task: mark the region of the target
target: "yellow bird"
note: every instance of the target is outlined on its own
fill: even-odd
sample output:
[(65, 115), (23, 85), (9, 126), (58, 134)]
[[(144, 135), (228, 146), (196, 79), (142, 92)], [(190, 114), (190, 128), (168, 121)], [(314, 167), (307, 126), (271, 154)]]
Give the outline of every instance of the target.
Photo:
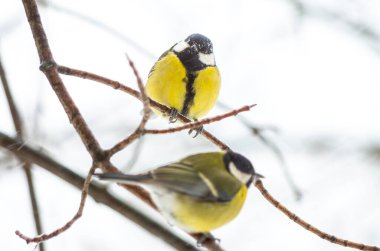
[(169, 122), (174, 123), (178, 113), (195, 120), (205, 115), (211, 110), (215, 103), (219, 94), (221, 80), (219, 71), (216, 65), (211, 41), (206, 37), (200, 34), (192, 34), (184, 40), (177, 43), (164, 53), (157, 61), (152, 68), (149, 74), (146, 86), (147, 95), (152, 99), (171, 108), (169, 116)]
[(256, 173), (250, 161), (242, 155), (231, 151), (225, 152), (210, 152), (197, 154), (186, 157), (176, 162), (156, 168), (146, 173), (134, 175), (116, 173), (94, 174), (100, 179), (132, 184), (145, 185), (151, 192), (153, 200), (161, 213), (168, 222), (177, 226), (189, 233), (203, 233), (207, 238), (211, 236), (209, 232), (226, 224), (236, 217), (240, 211), (245, 201), (247, 193), (247, 189), (256, 178), (264, 177)]

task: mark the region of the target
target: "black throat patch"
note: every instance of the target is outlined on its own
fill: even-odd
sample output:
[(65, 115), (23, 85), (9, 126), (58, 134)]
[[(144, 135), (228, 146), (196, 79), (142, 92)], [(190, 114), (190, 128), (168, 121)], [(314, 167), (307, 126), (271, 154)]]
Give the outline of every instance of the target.
[(197, 77), (197, 73), (195, 72), (187, 71), (187, 73), (186, 78), (182, 81), (186, 82), (186, 92), (185, 99), (184, 101), (182, 110), (179, 112), (183, 115), (187, 117), (190, 107), (193, 105), (194, 101), (195, 94), (194, 85), (195, 78)]
[(199, 60), (199, 53), (197, 49), (193, 46), (188, 48), (187, 48), (182, 51), (178, 52), (174, 52), (180, 60), (186, 69), (188, 71), (192, 72), (201, 70), (207, 67), (207, 65), (203, 63)]

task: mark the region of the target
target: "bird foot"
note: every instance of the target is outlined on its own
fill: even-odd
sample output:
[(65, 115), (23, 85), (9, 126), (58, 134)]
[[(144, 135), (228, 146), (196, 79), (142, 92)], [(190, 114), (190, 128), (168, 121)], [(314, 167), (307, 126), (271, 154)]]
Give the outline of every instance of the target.
[(201, 127), (197, 127), (189, 130), (188, 133), (189, 135), (192, 134), (193, 131), (195, 131), (195, 135), (192, 137), (194, 138), (198, 136), (200, 133), (201, 135), (204, 129), (203, 126), (199, 126)]
[(169, 112), (169, 123), (175, 123), (177, 120), (178, 112), (175, 108), (171, 108)]
[(218, 243), (219, 244), (221, 240), (220, 239), (215, 237), (210, 233), (209, 232), (207, 233), (200, 233), (200, 237), (197, 241), (197, 245), (198, 247), (203, 246), (201, 245), (208, 241), (214, 241)]

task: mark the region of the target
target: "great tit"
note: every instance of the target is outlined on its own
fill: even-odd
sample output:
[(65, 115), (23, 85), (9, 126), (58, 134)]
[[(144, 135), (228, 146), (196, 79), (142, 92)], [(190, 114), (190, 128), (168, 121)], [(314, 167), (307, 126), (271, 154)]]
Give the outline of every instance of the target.
[(178, 113), (195, 120), (205, 115), (211, 110), (215, 103), (219, 94), (221, 80), (219, 71), (216, 65), (213, 50), (213, 46), (210, 39), (200, 34), (192, 34), (184, 40), (177, 43), (164, 53), (162, 55), (153, 66), (149, 74), (146, 86), (147, 95), (154, 100), (171, 108), (169, 116), (169, 122), (175, 122)]
[(206, 235), (211, 231), (224, 225), (236, 217), (240, 211), (245, 201), (247, 193), (247, 189), (256, 178), (263, 178), (260, 174), (255, 173), (253, 166), (249, 160), (240, 154), (230, 151), (225, 152), (210, 152), (191, 155), (173, 163), (159, 167), (145, 173), (134, 175), (114, 173), (95, 174), (99, 179), (146, 186), (150, 191), (154, 202), (157, 206), (159, 211), (168, 222), (175, 225), (189, 233), (201, 233)]

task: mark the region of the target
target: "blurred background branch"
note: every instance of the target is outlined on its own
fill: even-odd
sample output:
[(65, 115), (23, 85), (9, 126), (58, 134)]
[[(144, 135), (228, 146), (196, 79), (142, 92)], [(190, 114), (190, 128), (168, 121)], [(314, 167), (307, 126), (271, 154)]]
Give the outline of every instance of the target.
[[(143, 227), (145, 230), (160, 238), (177, 249), (182, 250), (199, 250), (193, 244), (174, 233), (152, 219), (145, 214), (141, 213), (139, 209), (132, 207), (108, 192), (104, 187), (93, 182), (90, 185), (88, 193), (96, 202), (101, 203), (110, 208), (124, 217)], [(72, 171), (72, 169), (61, 164), (45, 154), (30, 147), (18, 139), (12, 138), (0, 131), (0, 143), (2, 147), (12, 152), (16, 156), (24, 161), (29, 161), (41, 167), (82, 191), (82, 189), (85, 179), (76, 173)]]
[[(299, 214), (311, 219), (314, 223), (335, 234), (373, 244), (380, 238), (377, 223), (379, 217), (376, 191), (379, 187), (379, 101), (379, 33), (379, 2), (341, 0), (335, 1), (209, 1), (186, 6), (187, 12), (177, 12), (182, 7), (179, 1), (159, 1), (143, 0), (138, 4), (111, 2), (50, 2), (56, 7), (50, 8), (48, 1), (40, 1), (46, 30), (59, 62), (80, 69), (90, 69), (102, 76), (134, 82), (134, 76), (126, 71), (124, 54), (127, 50), (139, 65), (142, 76), (146, 76), (156, 56), (152, 52), (164, 51), (168, 45), (193, 32), (207, 34), (214, 42), (218, 65), (223, 75), (221, 98), (233, 107), (253, 101), (259, 104), (253, 115), (245, 113), (243, 122), (225, 121), (218, 126), (209, 125), (207, 129), (223, 137), (230, 147), (246, 154), (269, 181), (266, 185)], [(27, 142), (42, 146), (58, 159), (83, 176), (89, 160), (73, 129), (67, 126), (67, 119), (59, 112), (61, 108), (47, 85), (35, 70), (38, 65), (21, 4), (11, 2), (0, 9), (0, 45), (14, 95), (30, 133), (30, 122), (36, 106), (43, 108), (39, 114), (39, 136), (28, 133)], [(235, 250), (237, 238), (241, 248), (309, 250), (342, 250), (303, 233), (307, 231), (289, 228), (289, 221), (256, 201), (247, 204), (239, 217), (227, 227), (217, 231), (227, 250)], [(141, 119), (135, 116), (141, 109), (141, 102), (129, 102), (127, 95), (120, 95), (100, 85), (88, 86), (89, 82), (61, 76), (70, 83), (67, 87), (102, 145), (108, 148), (134, 130)], [(215, 148), (200, 137), (190, 142), (185, 134), (161, 137), (144, 136), (145, 147), (137, 147), (140, 158), (129, 148), (111, 159), (115, 166), (125, 166), (128, 160), (134, 160), (136, 173), (187, 154), (192, 150), (207, 151)], [(79, 224), (77, 228), (49, 243), (55, 250), (75, 248), (83, 250), (102, 250), (99, 243), (93, 246), (93, 238), (74, 233), (79, 227), (87, 233), (98, 233)], [(22, 168), (0, 168), (0, 197), (10, 207), (2, 208), (3, 216), (26, 206), (22, 204), (27, 198), (15, 200), (6, 193), (10, 187), (17, 192), (18, 183), (11, 176)], [(34, 227), (33, 223), (21, 217), (5, 219), (0, 230), (6, 240), (3, 249), (20, 250), (13, 234), (8, 236), (9, 229), (15, 224)], [(148, 250), (155, 242), (132, 224), (126, 224), (113, 221), (112, 228), (124, 227), (135, 234), (132, 243)], [(39, 202), (50, 221), (44, 221), (44, 228), (53, 228), (61, 210), (53, 207), (59, 202), (46, 204)], [(0, 108), (0, 128), (10, 136), (13, 132), (12, 118)], [(0, 153), (0, 167), (16, 166), (16, 159), (2, 149)], [(278, 163), (288, 170), (296, 184), (292, 192), (284, 188), (289, 179), (277, 170)], [(112, 232), (106, 245), (123, 246), (125, 233)], [(49, 186), (49, 174), (44, 181), (36, 184), (43, 190), (54, 192), (61, 184)], [(303, 200), (296, 202), (285, 200), (297, 190), (303, 193)], [(150, 121), (152, 128), (166, 127), (159, 119)], [(66, 200), (65, 204), (74, 209), (76, 200)], [(42, 175), (39, 168), (34, 168), (36, 180)], [(0, 93), (0, 107), (8, 108)], [(139, 49), (128, 43), (129, 39), (140, 45)], [(258, 131), (265, 138), (252, 138)], [(106, 31), (110, 26), (118, 35)], [(277, 161), (267, 149), (277, 154)], [(165, 151), (156, 146), (165, 144)], [(135, 146), (140, 146), (140, 140), (134, 142)], [(81, 40), (72, 39), (80, 34)], [(90, 17), (88, 22), (81, 15)], [(139, 237), (145, 240), (138, 244)]]
[[(23, 125), (21, 117), (15, 102), (12, 95), (6, 74), (2, 61), (1, 54), (0, 55), (0, 77), (8, 104), (12, 118), (18, 141), (24, 141), (25, 137), (24, 125)], [(25, 161), (22, 165), (27, 181), (28, 188), (31, 204), (35, 226), (37, 234), (38, 235), (42, 234), (43, 232), (41, 221), (40, 213), (36, 191), (33, 176), (32, 169), (32, 165), (29, 161)], [(44, 251), (45, 249), (44, 245), (42, 242), (39, 246), (39, 251)]]
[(374, 49), (376, 53), (380, 54), (380, 48), (379, 44), (380, 40), (380, 35), (378, 31), (372, 26), (367, 24), (361, 20), (356, 20), (353, 18), (348, 16), (343, 10), (339, 11), (335, 10), (331, 10), (325, 7), (318, 6), (318, 5), (312, 2), (308, 3), (307, 1), (293, 0), (287, 0), (295, 9), (301, 19), (305, 17), (318, 18), (323, 21), (331, 23), (331, 21), (339, 23), (343, 25), (347, 28), (353, 31), (354, 35), (355, 33), (359, 39), (368, 40), (365, 42), (370, 42), (370, 47)]

